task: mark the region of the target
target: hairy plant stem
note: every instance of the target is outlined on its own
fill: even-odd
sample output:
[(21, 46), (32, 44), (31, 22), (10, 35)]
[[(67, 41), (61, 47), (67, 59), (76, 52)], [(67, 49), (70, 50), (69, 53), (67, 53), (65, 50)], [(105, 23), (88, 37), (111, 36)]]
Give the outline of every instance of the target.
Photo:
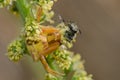
[(28, 4), (28, 0), (16, 0), (16, 5), (19, 12), (24, 22), (25, 22), (26, 17), (28, 17), (32, 19), (31, 11), (30, 4)]
[(53, 63), (53, 60), (49, 54), (47, 58), (46, 58), (49, 65), (52, 69), (57, 70)]

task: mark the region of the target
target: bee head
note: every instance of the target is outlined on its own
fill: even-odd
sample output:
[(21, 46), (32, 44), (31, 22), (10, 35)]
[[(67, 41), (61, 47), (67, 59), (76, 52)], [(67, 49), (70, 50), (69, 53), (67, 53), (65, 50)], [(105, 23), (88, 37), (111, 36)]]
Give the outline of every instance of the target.
[(67, 26), (67, 28), (65, 32), (64, 36), (68, 42), (69, 42), (73, 41), (76, 37), (76, 34), (79, 33), (81, 34), (81, 31), (75, 23), (71, 21), (65, 21), (60, 15), (58, 16), (60, 21), (63, 23), (64, 23), (65, 26)]
[(70, 31), (74, 33), (80, 32), (79, 31), (78, 27), (75, 23), (71, 22), (70, 22), (66, 25), (68, 26)]
[(81, 32), (76, 24), (72, 22), (68, 22), (67, 24), (66, 22), (66, 25), (68, 28), (66, 31), (64, 36), (66, 37), (67, 41), (69, 41), (69, 42), (73, 40), (76, 36), (76, 35), (79, 31), (81, 34)]

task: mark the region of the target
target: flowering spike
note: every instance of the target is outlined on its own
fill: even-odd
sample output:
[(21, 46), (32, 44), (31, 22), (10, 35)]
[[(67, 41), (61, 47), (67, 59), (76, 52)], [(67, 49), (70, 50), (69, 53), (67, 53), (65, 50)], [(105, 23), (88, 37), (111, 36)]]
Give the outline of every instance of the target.
[(7, 54), (9, 59), (15, 62), (19, 61), (25, 54), (32, 56), (33, 60), (36, 61), (41, 61), (42, 64), (47, 73), (46, 74), (45, 80), (66, 80), (69, 74), (71, 74), (71, 72), (73, 72), (72, 79), (70, 80), (92, 80), (91, 75), (88, 75), (84, 68), (83, 62), (81, 59), (80, 55), (73, 55), (75, 54), (67, 49), (71, 48), (73, 46), (73, 42), (75, 42), (77, 33), (79, 32), (79, 30), (76, 24), (71, 22), (67, 22), (60, 17), (62, 21), (62, 22), (55, 27), (56, 26), (50, 25), (45, 25), (47, 21), (47, 23), (54, 23), (54, 20), (53, 22), (52, 18), (54, 15), (54, 11), (53, 13), (52, 8), (54, 4), (57, 0), (0, 0), (0, 8), (3, 7), (8, 7), (7, 9), (13, 12), (13, 14), (20, 14), (23, 19), (24, 25), (24, 26), (22, 29), (22, 31), (19, 37), (19, 39), (14, 40), (8, 47), (8, 54)]

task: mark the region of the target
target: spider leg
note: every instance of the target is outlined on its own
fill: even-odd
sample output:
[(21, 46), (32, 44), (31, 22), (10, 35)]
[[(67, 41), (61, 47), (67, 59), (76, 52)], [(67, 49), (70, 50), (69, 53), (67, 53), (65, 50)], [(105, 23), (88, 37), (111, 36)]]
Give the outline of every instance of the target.
[(50, 34), (55, 33), (60, 31), (58, 29), (51, 26), (47, 26), (45, 27), (41, 27), (41, 28), (43, 32), (43, 33), (48, 34)]
[(39, 7), (36, 15), (37, 17), (37, 21), (39, 22), (41, 18), (42, 14), (42, 9), (43, 8)]
[(34, 46), (32, 45), (33, 50), (31, 51), (31, 55), (34, 61), (39, 61), (39, 54), (37, 54), (37, 52)]
[(40, 53), (45, 56), (51, 53), (57, 49), (59, 47), (60, 43), (59, 42), (55, 42), (48, 45), (50, 46), (41, 52)]
[(52, 43), (57, 41), (60, 42), (61, 38), (61, 34), (57, 33), (52, 33), (54, 34), (49, 34), (47, 37), (48, 43), (51, 43), (52, 41)]
[(44, 67), (47, 72), (52, 74), (56, 76), (59, 75), (65, 75), (60, 73), (59, 73), (51, 69), (48, 64), (46, 60), (44, 55), (40, 55), (40, 60)]

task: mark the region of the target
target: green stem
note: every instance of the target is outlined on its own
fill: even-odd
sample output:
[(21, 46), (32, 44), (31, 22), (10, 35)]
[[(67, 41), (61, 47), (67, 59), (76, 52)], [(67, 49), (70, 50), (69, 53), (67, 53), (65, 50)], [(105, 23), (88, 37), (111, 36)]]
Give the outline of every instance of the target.
[(19, 12), (23, 20), (25, 21), (25, 19), (27, 16), (31, 16), (30, 15), (31, 11), (30, 13), (31, 9), (30, 11), (30, 5), (28, 5), (28, 1), (26, 0), (16, 0), (16, 5)]
[(47, 58), (46, 58), (49, 65), (52, 69), (56, 70), (55, 66), (53, 64), (53, 60), (49, 54)]

